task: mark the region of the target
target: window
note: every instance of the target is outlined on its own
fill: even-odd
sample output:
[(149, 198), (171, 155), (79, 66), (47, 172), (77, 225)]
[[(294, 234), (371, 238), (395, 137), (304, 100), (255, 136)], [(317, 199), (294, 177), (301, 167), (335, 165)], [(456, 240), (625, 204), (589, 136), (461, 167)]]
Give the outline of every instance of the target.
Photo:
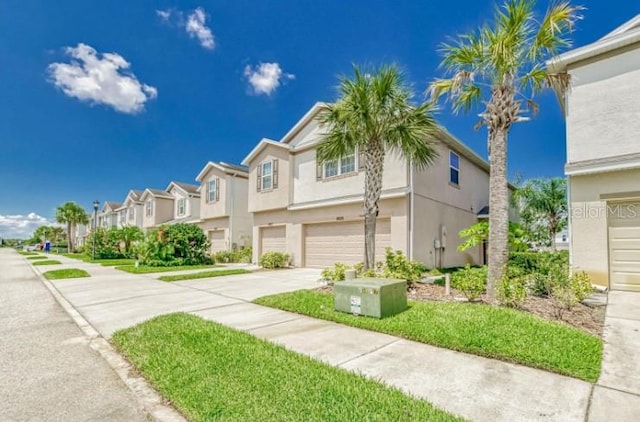
[(117, 214), (111, 214), (110, 219), (110, 227), (115, 227), (117, 226), (117, 222), (118, 216)]
[(207, 202), (214, 202), (218, 200), (219, 200), (218, 187), (218, 180), (217, 178), (209, 181), (207, 185)]
[(257, 191), (266, 191), (278, 188), (278, 167), (279, 159), (273, 159), (263, 162), (257, 166)]
[(562, 242), (567, 242), (567, 236), (568, 235), (564, 234), (562, 236)]
[(449, 159), (450, 178), (449, 180), (451, 184), (457, 185), (458, 187), (459, 183), (460, 163), (459, 156), (450, 150)]
[(178, 200), (178, 207), (177, 205), (178, 216), (181, 216), (185, 214), (185, 200), (186, 199), (182, 198)]
[(145, 211), (146, 216), (152, 216), (153, 214), (153, 201), (151, 200), (149, 200), (146, 202)]
[(321, 167), (322, 171), (320, 174), (323, 176), (318, 178), (329, 178), (345, 174), (356, 172), (356, 163), (355, 154), (351, 154), (337, 160), (333, 160), (325, 162)]
[(128, 217), (129, 221), (133, 221), (135, 218), (135, 208), (132, 207), (128, 209)]
[(125, 210), (120, 210), (120, 223), (122, 224), (126, 222), (127, 212), (126, 208)]

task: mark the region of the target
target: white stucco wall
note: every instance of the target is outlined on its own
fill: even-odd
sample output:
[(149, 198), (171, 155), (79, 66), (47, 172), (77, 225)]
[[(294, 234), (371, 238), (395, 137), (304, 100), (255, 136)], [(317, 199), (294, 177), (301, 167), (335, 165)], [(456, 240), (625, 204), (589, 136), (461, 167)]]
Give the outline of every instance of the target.
[(569, 163), (635, 153), (640, 153), (640, 43), (619, 54), (613, 54), (573, 65), (569, 69), (573, 86), (567, 97), (566, 117), (567, 129), (567, 157)]

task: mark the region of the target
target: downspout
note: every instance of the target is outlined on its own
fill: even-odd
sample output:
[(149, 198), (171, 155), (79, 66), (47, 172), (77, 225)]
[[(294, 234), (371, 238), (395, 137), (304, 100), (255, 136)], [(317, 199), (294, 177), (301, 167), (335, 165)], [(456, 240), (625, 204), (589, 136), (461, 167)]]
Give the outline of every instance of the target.
[(232, 178), (231, 181), (233, 186), (229, 190), (226, 195), (226, 201), (231, 196), (231, 201), (229, 217), (229, 238), (230, 242), (229, 246), (229, 250), (233, 250), (233, 227), (234, 205), (235, 195), (228, 195), (232, 192), (235, 192), (235, 183), (236, 173), (231, 174)]
[(573, 273), (573, 239), (571, 225), (572, 227), (572, 211), (571, 188), (571, 176), (567, 176), (567, 205), (568, 209), (567, 224), (567, 228), (569, 235), (569, 267), (570, 273)]
[(409, 193), (410, 205), (409, 214), (410, 212), (409, 243), (408, 254), (410, 260), (414, 260), (414, 229), (415, 215), (414, 211), (415, 209), (414, 202), (415, 198), (414, 191), (414, 170), (413, 165), (411, 162), (409, 165), (409, 170), (410, 174), (409, 179)]

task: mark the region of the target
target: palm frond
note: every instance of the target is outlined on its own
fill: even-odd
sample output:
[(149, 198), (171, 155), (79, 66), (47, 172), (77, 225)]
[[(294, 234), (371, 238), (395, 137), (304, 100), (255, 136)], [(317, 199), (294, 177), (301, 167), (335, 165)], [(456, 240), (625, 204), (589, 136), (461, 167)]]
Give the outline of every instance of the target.
[(571, 41), (568, 36), (573, 30), (576, 21), (582, 19), (581, 13), (585, 8), (581, 6), (573, 6), (567, 1), (561, 1), (550, 6), (541, 22), (530, 49), (529, 55), (532, 60), (536, 60), (540, 58), (555, 56), (561, 50), (571, 46)]

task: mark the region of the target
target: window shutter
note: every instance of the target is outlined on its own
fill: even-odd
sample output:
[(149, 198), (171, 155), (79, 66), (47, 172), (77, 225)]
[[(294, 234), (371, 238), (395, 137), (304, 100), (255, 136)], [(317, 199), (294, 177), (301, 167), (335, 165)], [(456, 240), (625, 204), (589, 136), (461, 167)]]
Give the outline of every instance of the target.
[(316, 180), (319, 181), (323, 179), (323, 163), (318, 160), (317, 155), (316, 158)]
[(272, 184), (274, 190), (278, 187), (278, 159), (274, 159), (272, 163)]
[(364, 151), (359, 151), (358, 154), (358, 171), (366, 169), (365, 168), (365, 163), (366, 159), (365, 156)]
[(216, 184), (215, 201), (219, 201), (220, 183), (220, 179), (218, 178), (216, 178)]
[(257, 168), (257, 190), (258, 192), (261, 191), (262, 179), (262, 166), (260, 163)]

